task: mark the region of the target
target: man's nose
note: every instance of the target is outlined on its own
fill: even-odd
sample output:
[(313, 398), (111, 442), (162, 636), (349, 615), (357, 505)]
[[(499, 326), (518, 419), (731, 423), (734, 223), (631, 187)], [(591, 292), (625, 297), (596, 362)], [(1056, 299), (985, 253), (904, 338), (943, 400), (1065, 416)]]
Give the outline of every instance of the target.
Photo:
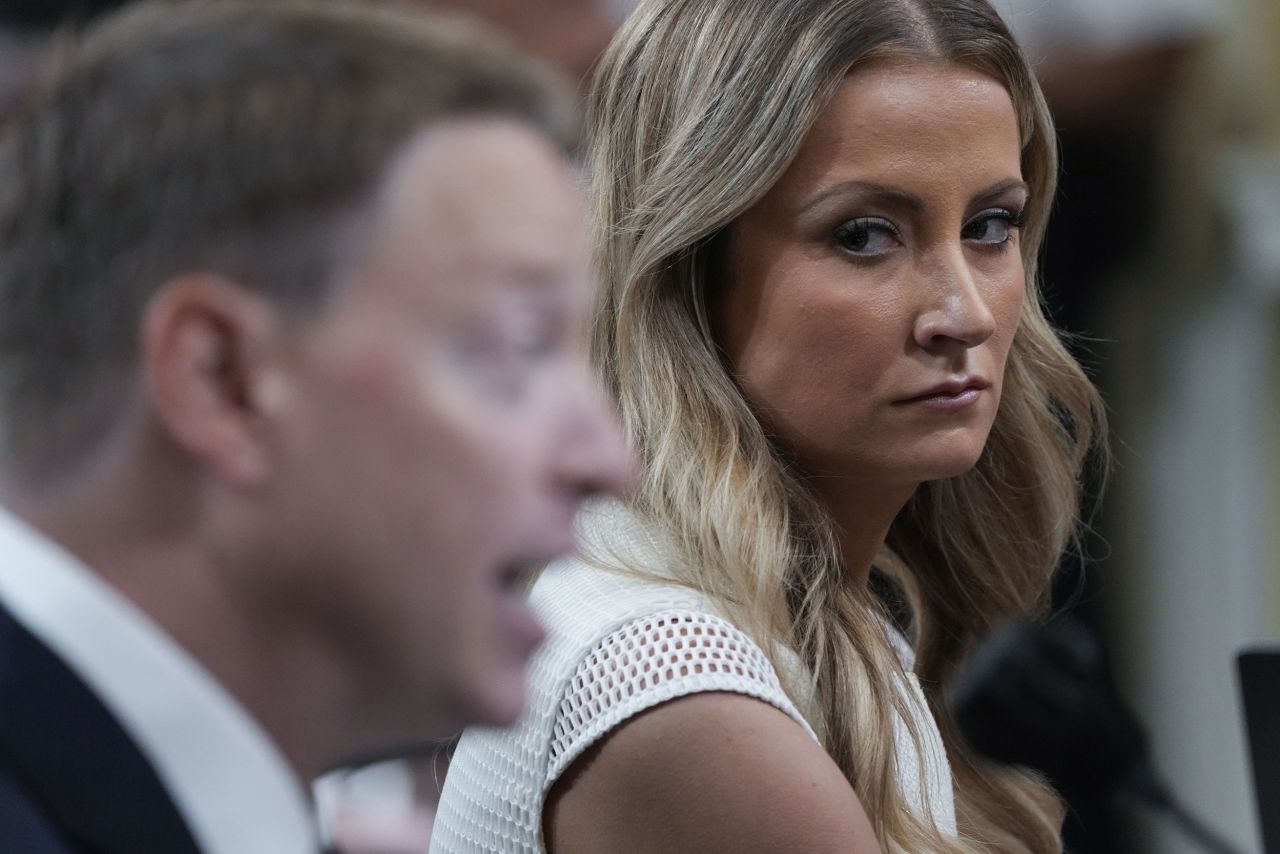
[(620, 422), (602, 393), (592, 381), (579, 397), (571, 428), (566, 434), (561, 451), (560, 474), (567, 487), (583, 498), (598, 495), (619, 495), (628, 490), (638, 475), (638, 464), (626, 442)]

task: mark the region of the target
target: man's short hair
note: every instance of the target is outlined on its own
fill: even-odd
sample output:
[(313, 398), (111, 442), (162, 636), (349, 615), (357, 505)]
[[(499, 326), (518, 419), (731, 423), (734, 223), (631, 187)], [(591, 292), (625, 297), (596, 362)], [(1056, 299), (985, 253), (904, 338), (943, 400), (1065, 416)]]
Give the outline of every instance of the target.
[(105, 19), (84, 37), (53, 48), (32, 83), (0, 120), (0, 454), (27, 472), (67, 464), (108, 428), (135, 363), (138, 322), (148, 300), (165, 281), (185, 271), (220, 273), (296, 312), (318, 307), (342, 265), (353, 263), (358, 233), (391, 158), (423, 127), (448, 118), (506, 116), (533, 126), (569, 150), (575, 143), (574, 104), (554, 76), (468, 26), (404, 8), (355, 0), (201, 0), (145, 3)]

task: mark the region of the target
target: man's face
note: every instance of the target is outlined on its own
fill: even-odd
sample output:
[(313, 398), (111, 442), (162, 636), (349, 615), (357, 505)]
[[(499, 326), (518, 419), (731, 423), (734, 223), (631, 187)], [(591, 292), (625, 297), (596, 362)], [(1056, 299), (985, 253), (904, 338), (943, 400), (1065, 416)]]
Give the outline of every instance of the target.
[(571, 520), (584, 496), (620, 488), (629, 466), (619, 431), (589, 375), (581, 350), (587, 292), (579, 200), (567, 164), (542, 138), (512, 122), (471, 120), (435, 127), (411, 144), (389, 173), (371, 249), (319, 319), (306, 325), (286, 361), (278, 402), (283, 487), (275, 508), (298, 590), (295, 607), (309, 610), (334, 658), (349, 666), (379, 729), (408, 737), (472, 722), (509, 723), (523, 706), (523, 668), (543, 634), (523, 603), (521, 584), (529, 570), (571, 549)]

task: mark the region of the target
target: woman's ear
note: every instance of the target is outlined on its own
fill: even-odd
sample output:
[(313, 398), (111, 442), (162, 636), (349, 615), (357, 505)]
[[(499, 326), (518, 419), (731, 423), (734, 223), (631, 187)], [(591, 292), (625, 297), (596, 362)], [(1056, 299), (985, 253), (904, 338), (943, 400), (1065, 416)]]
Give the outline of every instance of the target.
[(263, 297), (226, 278), (208, 273), (187, 273), (171, 279), (151, 299), (145, 309), (140, 332), (140, 366), (150, 404), (159, 423), (175, 444), (217, 477), (239, 489), (252, 489), (263, 484), (272, 472), (266, 419), (272, 408), (262, 400), (273, 385), (274, 358), (280, 349), (281, 326), (276, 309)]

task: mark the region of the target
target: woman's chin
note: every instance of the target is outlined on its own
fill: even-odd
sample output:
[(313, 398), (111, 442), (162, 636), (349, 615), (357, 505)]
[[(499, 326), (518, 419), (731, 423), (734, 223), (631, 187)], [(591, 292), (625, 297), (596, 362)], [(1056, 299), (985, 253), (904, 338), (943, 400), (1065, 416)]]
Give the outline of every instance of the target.
[(975, 449), (949, 449), (948, 453), (932, 455), (918, 461), (913, 467), (917, 469), (917, 481), (922, 483), (949, 479), (961, 476), (973, 470), (981, 458), (983, 448), (980, 446)]

